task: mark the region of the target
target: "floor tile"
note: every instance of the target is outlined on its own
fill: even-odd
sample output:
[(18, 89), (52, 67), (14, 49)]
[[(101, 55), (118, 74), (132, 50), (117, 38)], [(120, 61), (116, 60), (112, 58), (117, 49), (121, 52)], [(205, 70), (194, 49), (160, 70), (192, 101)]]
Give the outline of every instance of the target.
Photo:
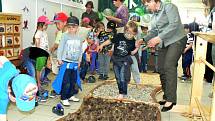
[(183, 116), (179, 113), (170, 113), (170, 121), (191, 121), (191, 119)]
[(161, 121), (170, 121), (170, 113), (168, 112), (161, 112)]
[(8, 121), (17, 121), (29, 116), (31, 114), (27, 113), (23, 113), (17, 110), (8, 110), (7, 115)]
[(49, 121), (54, 118), (52, 117), (54, 116), (49, 116), (39, 115), (31, 115), (29, 116), (24, 118), (18, 121)]

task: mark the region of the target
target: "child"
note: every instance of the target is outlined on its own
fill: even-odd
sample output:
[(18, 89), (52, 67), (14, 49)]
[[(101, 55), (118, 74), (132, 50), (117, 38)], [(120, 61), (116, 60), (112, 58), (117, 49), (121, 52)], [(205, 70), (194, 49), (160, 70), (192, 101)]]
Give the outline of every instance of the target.
[[(108, 79), (109, 67), (110, 62), (110, 58), (109, 51), (111, 50), (112, 46), (112, 44), (109, 45), (105, 46), (104, 46), (100, 53), (98, 54), (99, 70), (99, 79), (106, 80)], [(116, 23), (112, 21), (109, 21), (107, 24), (107, 31), (105, 32), (106, 31), (100, 32), (100, 33), (98, 37), (99, 37), (99, 43), (100, 45), (106, 41), (107, 40), (111, 40), (116, 33)]]
[[(45, 16), (40, 16), (37, 21), (37, 29), (34, 35), (33, 40), (33, 44), (34, 46), (42, 49), (48, 52), (49, 51), (48, 38), (46, 31), (49, 23), (50, 25), (51, 23), (47, 17)], [(41, 77), (42, 65), (44, 65), (44, 64), (47, 60), (49, 58), (44, 57), (40, 57), (36, 59), (38, 60), (37, 61), (41, 63), (39, 68), (37, 68), (36, 73), (36, 77), (38, 84), (39, 89), (41, 89), (40, 81)]]
[(104, 46), (111, 44), (111, 41), (114, 45), (114, 49), (112, 57), (114, 73), (115, 73), (115, 78), (116, 78), (119, 91), (119, 94), (118, 99), (120, 100), (124, 98), (127, 94), (127, 91), (128, 81), (130, 81), (130, 76), (131, 74), (130, 69), (132, 62), (131, 56), (130, 55), (135, 53), (139, 50), (137, 49), (139, 48), (135, 49), (135, 41), (134, 36), (137, 34), (138, 28), (135, 22), (131, 21), (127, 23), (124, 30), (124, 33), (119, 33), (114, 36), (112, 40), (108, 40), (101, 44), (98, 49), (101, 50), (102, 50)]
[(145, 42), (144, 41), (141, 45), (139, 50), (141, 51), (140, 54), (141, 52), (140, 61), (140, 72), (146, 73), (147, 71), (147, 53), (148, 55), (147, 50), (148, 48)]
[[(61, 39), (64, 32), (66, 32), (66, 26), (68, 17), (64, 12), (60, 12), (58, 13), (54, 16), (54, 20), (53, 20), (56, 26), (57, 30), (57, 32), (54, 44), (51, 48), (50, 51), (52, 54), (52, 70), (54, 74), (58, 74), (59, 68), (59, 66), (57, 62), (57, 57), (56, 53), (54, 53), (57, 49), (59, 45)], [(53, 98), (57, 95), (55, 91), (53, 89), (50, 94), (50, 97)]]
[(58, 74), (52, 85), (53, 88), (57, 94), (61, 93), (61, 102), (64, 106), (68, 106), (70, 105), (69, 100), (76, 102), (77, 102), (80, 100), (74, 96), (77, 92), (76, 85), (78, 85), (80, 89), (81, 88), (80, 77), (79, 73), (79, 69), (81, 61), (82, 55), (82, 41), (85, 39), (81, 37), (84, 35), (78, 35), (79, 23), (79, 21), (77, 17), (73, 16), (71, 17), (69, 17), (67, 21), (67, 26), (68, 32), (63, 34), (62, 38), (60, 42), (58, 50), (57, 55), (58, 62), (60, 66), (60, 69)]
[(150, 50), (151, 55), (155, 56), (154, 57), (154, 69), (153, 73), (159, 73), (158, 70), (158, 46), (157, 46), (150, 48)]
[[(147, 72), (147, 58), (148, 54), (147, 50), (148, 48), (145, 42), (144, 41), (140, 47), (139, 51), (140, 57), (140, 72), (145, 72), (143, 73)], [(148, 30), (148, 26), (146, 24), (142, 24), (144, 25), (141, 25), (141, 31), (142, 29), (141, 38), (142, 38), (146, 35)]]
[(58, 47), (63, 33), (66, 31), (65, 28), (67, 21), (68, 17), (65, 13), (61, 12), (60, 12), (56, 14), (54, 18), (54, 21), (56, 25), (58, 31), (57, 32), (56, 39), (55, 37), (55, 42), (52, 48), (50, 49), (51, 53), (52, 53), (57, 50)]
[[(80, 76), (83, 82), (86, 81), (85, 79), (87, 72), (90, 61), (90, 60), (91, 59), (87, 60), (87, 55), (86, 50), (88, 46), (88, 40), (86, 39), (84, 40), (83, 41), (82, 48), (83, 56), (82, 54), (82, 59), (80, 67)], [(90, 19), (88, 17), (84, 17), (82, 20), (81, 26), (83, 30), (84, 29), (88, 31), (92, 31), (93, 27), (92, 29), (92, 26), (90, 26)]]
[(183, 52), (182, 57), (182, 61), (183, 75), (182, 78), (181, 76), (182, 80), (184, 80), (184, 81), (191, 78), (190, 65), (192, 64), (193, 56), (193, 51), (192, 47), (194, 40), (191, 34), (189, 29), (189, 25), (185, 24), (184, 27), (185, 31), (187, 34), (187, 42), (186, 47)]
[(97, 40), (98, 42), (97, 38), (98, 39), (95, 32), (89, 32), (88, 35), (87, 39), (88, 45), (87, 49), (86, 50), (87, 52), (90, 56), (90, 74), (93, 74), (91, 75), (95, 74), (96, 69), (98, 65), (97, 62), (96, 57), (97, 59), (97, 45), (98, 47)]
[(19, 110), (24, 111), (29, 111), (35, 108), (35, 99), (37, 90), (36, 81), (35, 79), (27, 75), (23, 74), (19, 74), (19, 72), (16, 68), (6, 57), (2, 56), (0, 56), (0, 74), (1, 72), (0, 81), (0, 121), (7, 121), (7, 117), (6, 116), (7, 112), (7, 108), (10, 100), (13, 102), (16, 102), (16, 104)]
[(84, 17), (82, 20), (81, 25), (83, 27), (89, 28), (91, 31), (93, 28), (90, 24), (91, 21), (90, 20), (88, 17)]
[[(43, 90), (41, 85), (44, 84), (48, 83), (49, 81), (47, 77), (48, 75), (51, 71), (51, 64), (48, 52), (40, 48), (34, 47), (28, 47), (21, 51), (20, 56), (21, 63), (21, 67), (23, 67), (27, 69), (27, 74), (33, 77), (34, 78), (36, 74), (35, 71), (39, 72), (39, 77), (41, 77), (37, 79), (38, 89), (39, 87), (39, 93), (37, 94), (41, 94), (41, 93)], [(41, 101), (46, 101), (46, 98), (41, 95), (39, 95), (37, 95), (41, 97)]]
[(90, 71), (91, 74), (95, 74), (95, 72), (98, 68), (98, 64), (97, 57), (98, 56), (97, 49), (98, 44), (99, 46), (99, 41), (98, 37), (99, 33), (105, 30), (104, 27), (104, 23), (100, 22), (98, 22), (95, 27), (94, 32), (90, 32), (88, 35), (88, 40), (89, 46), (87, 52), (88, 50), (88, 54), (89, 52), (91, 56)]
[(52, 24), (51, 23), (47, 17), (45, 16), (40, 16), (37, 21), (37, 29), (34, 35), (33, 40), (33, 45), (36, 47), (46, 50), (47, 52), (49, 51), (48, 38), (46, 30), (47, 30), (48, 24)]

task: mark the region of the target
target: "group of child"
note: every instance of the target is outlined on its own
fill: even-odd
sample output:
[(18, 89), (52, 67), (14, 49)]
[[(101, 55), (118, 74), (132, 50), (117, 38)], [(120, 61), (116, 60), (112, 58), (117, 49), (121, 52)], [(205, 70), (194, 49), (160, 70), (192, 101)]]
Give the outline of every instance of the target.
[[(135, 44), (135, 40), (142, 38), (147, 32), (148, 26), (141, 25), (141, 32), (138, 31), (138, 25), (133, 21), (129, 21), (124, 28), (124, 33), (117, 33), (116, 26), (117, 28), (116, 22), (110, 21), (107, 24), (107, 28), (105, 31), (105, 25), (101, 22), (97, 22), (94, 27), (90, 25), (90, 19), (86, 17), (82, 19), (80, 27), (79, 24), (79, 19), (74, 16), (68, 17), (65, 13), (61, 12), (55, 15), (53, 23), (54, 22), (58, 30), (56, 34), (56, 39), (53, 47), (49, 48), (48, 37), (46, 32), (47, 26), (51, 23), (46, 16), (41, 16), (38, 18), (37, 29), (34, 35), (33, 43), (34, 47), (29, 47), (23, 56), (23, 65), (27, 68), (29, 75), (37, 77), (38, 87), (40, 91), (42, 90), (41, 85), (41, 81), (47, 80), (47, 76), (50, 71), (51, 66), (50, 61), (50, 54), (57, 50), (57, 60), (59, 67), (59, 71), (52, 85), (53, 89), (52, 93), (61, 95), (61, 103), (66, 106), (70, 106), (69, 100), (75, 101), (75, 102), (80, 100), (74, 96), (78, 93), (78, 89), (82, 89), (81, 84), (81, 80), (86, 80), (86, 75), (89, 69), (91, 75), (96, 73), (99, 75), (99, 79), (104, 80), (108, 80), (109, 66), (112, 57), (113, 67), (119, 90), (119, 99), (122, 99), (127, 93), (127, 84), (129, 84), (131, 72), (133, 75), (134, 79), (137, 84), (141, 82), (140, 76), (140, 72), (146, 72), (147, 68), (148, 48), (146, 43), (139, 44)], [(157, 48), (150, 48), (150, 53), (155, 56), (155, 68), (154, 72), (158, 72), (157, 59), (158, 52)], [(39, 51), (35, 54), (30, 54), (35, 48), (39, 48), (44, 51)], [(185, 76), (190, 76), (189, 71), (188, 73), (189, 63), (185, 70), (186, 71)], [(190, 52), (190, 44), (186, 50), (185, 48), (185, 53)], [(32, 67), (35, 67), (36, 73), (32, 71)], [(187, 59), (183, 59), (184, 62)]]

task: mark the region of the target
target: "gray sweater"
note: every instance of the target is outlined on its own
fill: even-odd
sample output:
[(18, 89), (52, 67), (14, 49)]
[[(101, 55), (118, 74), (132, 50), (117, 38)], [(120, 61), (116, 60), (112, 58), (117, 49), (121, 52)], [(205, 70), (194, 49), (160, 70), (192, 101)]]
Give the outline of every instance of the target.
[(175, 43), (175, 42), (180, 40), (184, 37), (186, 36), (179, 14), (177, 7), (174, 4), (170, 3), (162, 3), (161, 1), (160, 9), (156, 12), (154, 12), (152, 17), (151, 24), (151, 31), (150, 29), (148, 33), (144, 38), (144, 40), (148, 41), (154, 37), (159, 36), (161, 39), (161, 43), (160, 41), (159, 47), (166, 47), (171, 44)]
[(64, 33), (60, 42), (57, 53), (57, 59), (60, 60), (68, 62), (73, 62), (77, 63), (81, 60), (82, 54), (82, 42), (84, 38), (77, 34), (78, 35), (72, 35), (68, 33)]

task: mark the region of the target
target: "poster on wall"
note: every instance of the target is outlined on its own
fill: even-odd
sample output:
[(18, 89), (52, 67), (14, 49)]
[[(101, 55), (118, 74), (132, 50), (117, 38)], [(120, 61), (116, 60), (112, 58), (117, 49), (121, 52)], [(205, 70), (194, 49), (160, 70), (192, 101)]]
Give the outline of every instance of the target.
[(20, 36), (14, 36), (14, 45), (20, 45), (21, 40), (20, 42)]
[(29, 30), (30, 20), (31, 20), (30, 17), (31, 17), (29, 8), (26, 6), (25, 6), (21, 9), (22, 11), (23, 18), (22, 22), (22, 26), (23, 24), (22, 29), (25, 30)]
[(20, 25), (14, 25), (14, 33), (20, 33)]
[(6, 56), (6, 53), (4, 49), (0, 49), (0, 56)]
[(7, 24), (6, 27), (6, 33), (13, 33), (13, 25)]
[(2, 35), (0, 35), (0, 48), (3, 47), (3, 42), (2, 44), (3, 39), (2, 41)]
[(14, 56), (19, 56), (19, 50), (21, 49), (17, 48), (14, 48), (14, 54), (13, 52)]
[(12, 57), (13, 55), (13, 48), (9, 48), (11, 49), (7, 49), (6, 52), (6, 56), (8, 57)]
[(13, 36), (11, 35), (7, 35), (6, 38), (6, 47), (10, 47), (13, 46)]
[(4, 24), (0, 24), (0, 33), (5, 33), (5, 25)]

